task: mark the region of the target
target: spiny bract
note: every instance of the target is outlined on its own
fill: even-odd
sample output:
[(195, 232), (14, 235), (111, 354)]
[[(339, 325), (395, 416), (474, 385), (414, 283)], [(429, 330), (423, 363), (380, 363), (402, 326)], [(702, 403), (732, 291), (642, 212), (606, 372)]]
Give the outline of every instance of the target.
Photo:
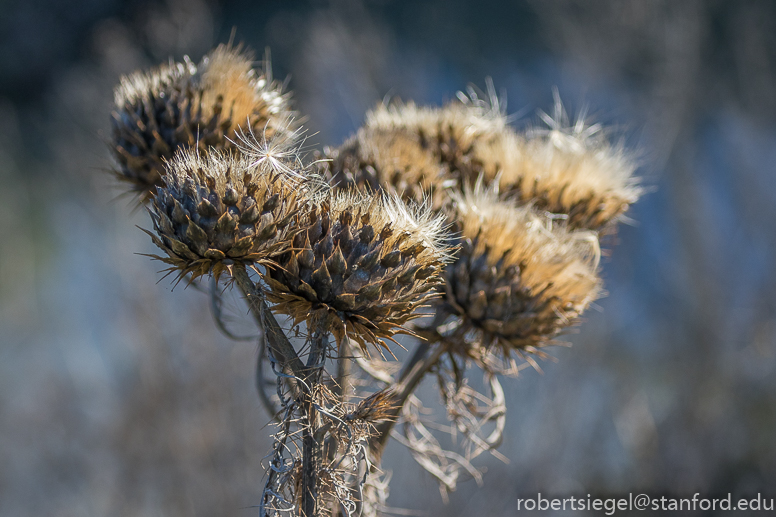
[(301, 230), (294, 239), (293, 248), (276, 259), (278, 267), (270, 267), (266, 280), (271, 289), (267, 296), (276, 303), (274, 310), (291, 316), (296, 323), (310, 319), (319, 311), (325, 311), (330, 319), (331, 330), (340, 346), (347, 335), (367, 351), (367, 344), (386, 346), (379, 339), (392, 339), (397, 332), (408, 332), (402, 325), (418, 316), (416, 310), (434, 294), (430, 292), (438, 282), (442, 263), (448, 260), (449, 248), (444, 239), (443, 217), (433, 215), (427, 206), (405, 205), (399, 198), (381, 193), (367, 194), (351, 191), (323, 191), (318, 193), (310, 208), (299, 219)]
[(149, 71), (139, 72), (123, 77), (114, 92), (116, 109), (113, 114), (111, 148), (119, 166), (118, 177), (132, 184), (134, 190), (146, 200), (153, 192), (153, 187), (162, 185), (164, 170), (163, 163), (172, 157), (177, 149), (198, 147), (202, 153), (210, 148), (231, 149), (239, 128), (272, 137), (277, 131), (287, 131), (294, 114), (290, 107), (289, 95), (282, 92), (281, 85), (272, 80), (270, 70), (258, 71), (252, 68), (252, 55), (237, 48), (221, 45), (204, 57), (198, 65), (185, 57), (183, 63), (172, 62)]
[(211, 272), (217, 277), (232, 264), (237, 263), (248, 265), (269, 260), (273, 255), (282, 252), (291, 245), (294, 229), (292, 222), (304, 202), (303, 187), (299, 178), (279, 172), (270, 167), (252, 163), (248, 157), (234, 157), (229, 154), (214, 150), (203, 157), (191, 149), (177, 154), (169, 164), (165, 180), (166, 186), (159, 189), (149, 208), (157, 236), (149, 232), (155, 244), (166, 253), (166, 257), (155, 257), (171, 266), (170, 271), (178, 271), (180, 278), (190, 273), (191, 280)]
[[(500, 346), (506, 353), (511, 350), (535, 352), (575, 320), (600, 293), (601, 284), (597, 272), (600, 251), (595, 233), (586, 231), (571, 232), (559, 227), (552, 228), (551, 220), (539, 214), (529, 205), (518, 207), (498, 199), (496, 192), (478, 185), (454, 196), (457, 225), (461, 232), (461, 249), (456, 261), (445, 269), (447, 302), (461, 320), (458, 337), (450, 342), (462, 344), (467, 342), (466, 338), (473, 330), (476, 337), (473, 342), (477, 346)], [(469, 345), (464, 345), (461, 352), (469, 354)]]

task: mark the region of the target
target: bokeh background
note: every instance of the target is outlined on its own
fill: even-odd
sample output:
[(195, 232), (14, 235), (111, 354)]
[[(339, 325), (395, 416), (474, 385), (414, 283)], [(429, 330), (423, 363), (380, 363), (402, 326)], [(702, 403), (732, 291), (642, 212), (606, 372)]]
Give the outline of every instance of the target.
[[(552, 110), (552, 88), (556, 85), (571, 115), (585, 107), (638, 154), (647, 194), (633, 209), (602, 269), (608, 292), (571, 340), (575, 346), (553, 350), (558, 360), (505, 383), (509, 401), (507, 436), (500, 450), (511, 462), (481, 457), (485, 485), (464, 482), (444, 506), (433, 481), (397, 442), (391, 445), (385, 467), (393, 472), (390, 505), (427, 515), (514, 515), (517, 497), (648, 493), (654, 495), (776, 495), (776, 65), (776, 3), (768, 1), (668, 0), (423, 1), (413, 0), (208, 1), (36, 0), (1, 3), (0, 33), (0, 516), (99, 516), (256, 515), (263, 479), (262, 458), (269, 452), (271, 428), (252, 387), (255, 343), (229, 341), (218, 333), (209, 312), (207, 296), (193, 288), (173, 290), (145, 254), (153, 245), (134, 225), (149, 226), (146, 214), (125, 197), (105, 172), (111, 165), (106, 145), (113, 88), (120, 75), (187, 53), (195, 59), (233, 34), (261, 54), (270, 46), (275, 76), (289, 79), (299, 110), (307, 116), (311, 146), (337, 145), (362, 123), (365, 112), (386, 95), (440, 105), (470, 83), (483, 87), (487, 76), (506, 94), (517, 127), (537, 122), (537, 110)], [(235, 299), (234, 318), (244, 317)]]

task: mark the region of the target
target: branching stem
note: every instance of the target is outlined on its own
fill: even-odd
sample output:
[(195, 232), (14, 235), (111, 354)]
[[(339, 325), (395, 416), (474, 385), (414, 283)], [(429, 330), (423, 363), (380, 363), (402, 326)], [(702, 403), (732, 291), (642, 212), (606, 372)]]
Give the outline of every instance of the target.
[(376, 434), (370, 444), (372, 456), (371, 460), (374, 464), (378, 465), (391, 431), (397, 420), (405, 403), (423, 378), (439, 360), (447, 348), (443, 343), (431, 344), (424, 342), (419, 344), (410, 360), (402, 371), (400, 379), (394, 387), (395, 398), (393, 402), (394, 407), (389, 418), (376, 425)]

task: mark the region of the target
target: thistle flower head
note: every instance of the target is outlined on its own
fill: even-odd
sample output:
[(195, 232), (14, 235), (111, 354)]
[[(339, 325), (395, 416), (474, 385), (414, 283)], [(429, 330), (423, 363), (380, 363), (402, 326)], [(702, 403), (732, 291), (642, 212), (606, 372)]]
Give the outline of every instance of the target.
[(219, 149), (234, 149), (233, 140), (238, 129), (253, 130), (271, 136), (277, 131), (286, 129), (284, 123), (293, 113), (290, 108), (288, 95), (283, 93), (280, 85), (272, 80), (269, 69), (263, 72), (252, 69), (252, 55), (232, 46), (221, 45), (204, 57), (198, 65), (187, 58), (181, 63), (172, 62), (149, 71), (139, 72), (123, 77), (114, 92), (116, 109), (113, 114), (111, 148), (119, 166), (118, 177), (132, 184), (134, 190), (146, 199), (153, 193), (153, 188), (163, 184), (164, 161), (170, 159), (178, 148), (199, 148), (203, 153), (212, 147)]
[(398, 332), (410, 332), (402, 326), (419, 315), (414, 311), (432, 296), (431, 290), (437, 284), (442, 264), (449, 259), (449, 247), (445, 240), (443, 217), (433, 215), (428, 206), (404, 204), (398, 197), (382, 193), (366, 194), (354, 191), (333, 191), (326, 189), (313, 193), (310, 206), (299, 218), (300, 231), (295, 237), (291, 249), (275, 259), (278, 267), (270, 267), (266, 279), (270, 289), (268, 297), (275, 302), (274, 311), (292, 316), (296, 323), (307, 320), (323, 312), (330, 318), (331, 330), (340, 345), (347, 336), (366, 351), (368, 344), (385, 346), (380, 339), (391, 339)]
[(467, 161), (468, 153), (477, 140), (490, 138), (507, 127), (508, 119), (505, 113), (505, 103), (496, 96), (492, 83), (488, 81), (488, 97), (483, 100), (471, 86), (467, 94), (459, 93), (459, 100), (440, 108), (420, 107), (413, 103), (384, 103), (367, 113), (366, 124), (355, 135), (336, 151), (330, 152), (331, 163), (327, 172), (332, 184), (340, 186), (366, 186), (374, 190), (382, 189), (419, 202), (430, 193), (434, 193), (435, 209), (442, 206), (449, 200), (445, 188), (455, 184), (462, 168), (467, 171), (475, 165)]
[(596, 236), (593, 232), (572, 232), (560, 227), (553, 228), (551, 220), (537, 212), (529, 205), (518, 207), (500, 200), (494, 189), (485, 189), (479, 184), (474, 188), (466, 188), (463, 193), (454, 195), (457, 223), (461, 232), (461, 250), (457, 260), (446, 269), (447, 300), (462, 319), (461, 331), (464, 335), (473, 331), (482, 346), (498, 345), (506, 352), (513, 350), (534, 352), (573, 322), (600, 293), (600, 282), (597, 271), (600, 253)]
[(185, 150), (177, 154), (169, 164), (164, 187), (159, 189), (149, 208), (156, 234), (149, 232), (155, 244), (166, 253), (166, 257), (154, 257), (171, 266), (169, 271), (177, 271), (180, 278), (190, 273), (192, 279), (211, 272), (217, 277), (233, 263), (251, 264), (265, 262), (274, 254), (282, 252), (289, 246), (293, 236), (292, 221), (304, 201), (301, 182), (295, 177), (278, 173), (268, 167), (257, 166), (244, 157), (236, 157), (216, 149), (203, 156), (192, 150)]
[(327, 172), (333, 183), (341, 185), (353, 184), (381, 188), (417, 200), (425, 192), (435, 191), (439, 208), (447, 202), (447, 187), (471, 184), (482, 175), (487, 183), (498, 185), (504, 197), (515, 197), (522, 203), (533, 203), (538, 209), (567, 216), (569, 228), (608, 232), (614, 228), (613, 224), (643, 192), (633, 174), (637, 165), (623, 146), (610, 144), (600, 125), (586, 124), (584, 113), (571, 125), (557, 95), (553, 116), (542, 114), (548, 129), (535, 129), (520, 135), (509, 125), (505, 102), (496, 95), (493, 86), (489, 81), (487, 96), (481, 96), (472, 88), (458, 95), (458, 100), (441, 108), (419, 107), (412, 103), (382, 104), (368, 113), (365, 126), (338, 150), (331, 153), (332, 161)]
[(547, 125), (546, 129), (534, 128), (524, 137), (507, 132), (492, 140), (479, 142), (473, 151), (477, 159), (492, 165), (483, 167), (482, 172), (489, 181), (495, 181), (504, 194), (514, 196), (523, 202), (533, 202), (538, 209), (568, 216), (568, 225), (572, 228), (608, 231), (612, 225), (643, 192), (634, 175), (636, 165), (632, 155), (621, 145), (614, 145), (609, 142), (601, 125), (585, 123), (584, 113), (571, 125), (556, 92), (556, 102), (553, 116), (542, 113), (541, 117)]

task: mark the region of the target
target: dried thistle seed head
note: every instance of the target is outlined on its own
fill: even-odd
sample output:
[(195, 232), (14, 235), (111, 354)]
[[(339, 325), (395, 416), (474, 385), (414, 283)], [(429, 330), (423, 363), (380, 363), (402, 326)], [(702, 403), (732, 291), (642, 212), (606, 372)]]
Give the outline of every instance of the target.
[(276, 173), (271, 168), (254, 165), (245, 157), (236, 157), (216, 149), (203, 156), (190, 149), (177, 153), (168, 166), (164, 187), (159, 189), (149, 208), (156, 234), (149, 232), (155, 244), (166, 253), (166, 257), (154, 257), (171, 266), (169, 271), (177, 271), (180, 278), (190, 273), (192, 280), (211, 272), (217, 277), (233, 263), (252, 264), (268, 260), (272, 255), (283, 251), (291, 245), (294, 231), (292, 221), (304, 202), (303, 187), (297, 177)]
[(477, 166), (470, 161), (470, 150), (474, 142), (482, 138), (488, 138), (506, 128), (507, 120), (502, 106), (489, 84), (490, 101), (483, 101), (471, 89), (469, 97), (460, 93), (459, 100), (441, 108), (419, 107), (412, 103), (381, 104), (367, 114), (366, 123), (357, 134), (336, 150), (330, 151), (325, 157), (330, 159), (324, 169), (332, 184), (337, 186), (366, 185), (375, 191), (380, 188), (420, 202), (425, 195), (433, 194), (435, 209), (444, 206), (449, 200), (445, 187), (454, 185), (462, 171)]
[(462, 247), (457, 260), (445, 269), (447, 300), (464, 322), (459, 331), (465, 335), (474, 330), (477, 335), (477, 342), (486, 347), (497, 344), (506, 352), (513, 350), (535, 352), (575, 320), (600, 293), (602, 285), (596, 271), (600, 254), (596, 234), (584, 231), (570, 232), (563, 228), (553, 227), (551, 221), (528, 206), (516, 207), (510, 203), (499, 201), (496, 192), (478, 186), (455, 196), (457, 224), (461, 232)]
[(331, 160), (325, 162), (325, 172), (331, 184), (338, 187), (350, 187), (367, 188), (375, 191), (381, 189), (397, 194), (406, 199), (411, 199), (422, 202), (426, 196), (432, 195), (436, 207), (442, 206), (446, 198), (445, 191), (441, 188), (450, 175), (447, 169), (428, 148), (424, 146), (417, 134), (397, 131), (367, 128), (359, 129), (357, 134), (327, 156)]
[(365, 127), (341, 148), (331, 154), (327, 172), (333, 184), (366, 184), (373, 188), (381, 187), (416, 199), (418, 191), (436, 188), (437, 206), (444, 206), (447, 197), (445, 190), (438, 187), (472, 183), (482, 175), (487, 182), (498, 184), (504, 196), (516, 197), (524, 203), (533, 202), (537, 209), (567, 215), (569, 228), (590, 229), (607, 232), (613, 230), (613, 224), (643, 192), (633, 175), (636, 167), (633, 158), (623, 147), (610, 144), (598, 125), (586, 125), (582, 116), (572, 127), (557, 97), (554, 117), (543, 116), (550, 130), (534, 130), (525, 135), (516, 133), (509, 125), (504, 103), (500, 101), (489, 84), (488, 100), (480, 99), (471, 89), (468, 96), (459, 93), (459, 101), (440, 108), (419, 107), (411, 103), (379, 106), (368, 114)]
[(380, 339), (392, 339), (397, 332), (410, 332), (402, 327), (405, 323), (419, 316), (415, 310), (433, 296), (432, 289), (437, 283), (443, 263), (449, 260), (449, 247), (445, 240), (443, 217), (433, 215), (428, 206), (403, 203), (398, 197), (382, 193), (365, 194), (354, 191), (334, 191), (324, 190), (315, 195), (310, 208), (300, 215), (300, 232), (295, 236), (292, 249), (276, 258), (277, 267), (270, 267), (266, 279), (271, 290), (268, 296), (276, 303), (273, 310), (292, 316), (296, 322), (308, 320), (323, 311), (328, 314), (331, 330), (340, 346), (346, 337), (353, 339), (366, 352), (368, 344), (386, 346)]
[(554, 117), (543, 114), (548, 130), (531, 130), (525, 138), (506, 133), (497, 138), (480, 142), (474, 148), (475, 159), (485, 162), (489, 157), (495, 164), (482, 170), (487, 180), (496, 180), (505, 195), (513, 195), (524, 202), (533, 202), (537, 209), (568, 215), (569, 228), (613, 231), (612, 222), (616, 221), (643, 192), (634, 175), (636, 167), (634, 159), (622, 146), (609, 143), (600, 125), (586, 125), (582, 116), (572, 127), (557, 97)]
[(177, 149), (199, 147), (203, 153), (211, 147), (222, 149), (234, 149), (232, 142), (239, 127), (271, 137), (275, 132), (287, 130), (287, 122), (292, 115), (288, 94), (284, 94), (280, 85), (272, 80), (269, 68), (263, 72), (252, 69), (252, 55), (238, 48), (221, 45), (207, 55), (196, 65), (187, 58), (181, 63), (171, 63), (146, 72), (139, 72), (123, 77), (114, 92), (116, 108), (113, 114), (111, 148), (119, 166), (118, 177), (132, 184), (134, 190), (144, 198), (149, 198), (155, 186), (161, 186), (164, 173), (164, 161), (170, 159)]

